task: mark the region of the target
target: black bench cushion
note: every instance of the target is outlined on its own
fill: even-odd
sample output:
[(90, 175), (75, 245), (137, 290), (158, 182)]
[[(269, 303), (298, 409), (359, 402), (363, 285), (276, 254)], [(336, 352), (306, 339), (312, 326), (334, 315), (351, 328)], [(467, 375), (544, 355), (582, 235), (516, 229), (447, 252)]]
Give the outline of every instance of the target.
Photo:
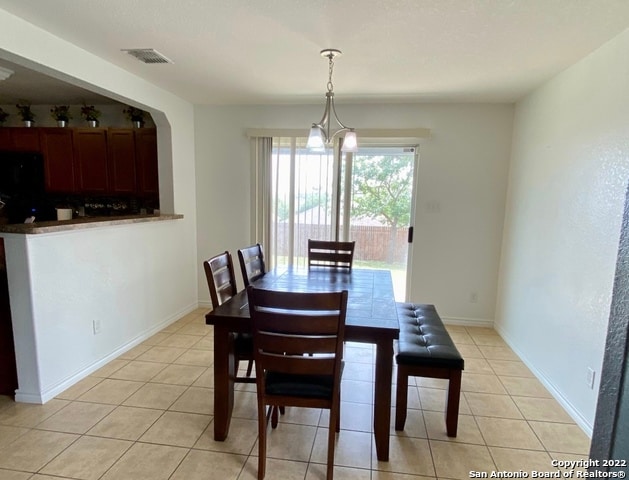
[(398, 303), (397, 308), (400, 330), (396, 360), (398, 364), (457, 369), (464, 369), (464, 361), (454, 344), (434, 306), (435, 305), (406, 303)]

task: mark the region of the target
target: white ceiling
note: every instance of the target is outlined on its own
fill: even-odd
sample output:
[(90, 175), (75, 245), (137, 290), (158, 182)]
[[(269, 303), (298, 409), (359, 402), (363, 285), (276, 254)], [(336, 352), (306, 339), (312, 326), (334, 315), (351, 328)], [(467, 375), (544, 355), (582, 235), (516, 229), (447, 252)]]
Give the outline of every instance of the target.
[[(424, 101), (513, 102), (629, 27), (629, 0), (53, 0), (0, 0), (0, 7), (196, 104), (312, 103), (323, 100), (328, 74), (327, 60), (318, 56), (321, 48), (339, 48), (344, 53), (335, 64), (334, 83), (337, 102), (415, 102)], [(120, 49), (151, 47), (173, 60), (175, 64), (144, 65)], [(0, 84), (0, 104), (11, 95), (11, 83), (25, 85), (17, 75)]]

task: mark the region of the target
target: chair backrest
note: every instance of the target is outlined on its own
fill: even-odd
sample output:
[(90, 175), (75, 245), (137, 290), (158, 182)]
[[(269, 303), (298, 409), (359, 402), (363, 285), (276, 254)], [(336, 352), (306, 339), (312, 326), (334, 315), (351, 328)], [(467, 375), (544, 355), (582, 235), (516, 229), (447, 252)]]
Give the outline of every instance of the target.
[(284, 292), (261, 289), (249, 286), (247, 291), (253, 331), (254, 353), (258, 391), (265, 395), (264, 372), (272, 371), (279, 374), (333, 376), (335, 380), (340, 380), (348, 294), (346, 290), (338, 292)]
[(227, 250), (225, 252), (215, 256), (203, 262), (211, 300), (214, 309), (226, 301), (233, 297), (237, 292), (237, 288), (232, 259), (231, 255)]
[(351, 270), (353, 264), (353, 260), (355, 245), (355, 241), (346, 242), (314, 240), (308, 239), (308, 267), (321, 266), (344, 268)]
[(266, 272), (264, 260), (264, 254), (260, 243), (238, 250), (238, 256), (244, 283), (246, 287), (252, 282), (262, 277)]

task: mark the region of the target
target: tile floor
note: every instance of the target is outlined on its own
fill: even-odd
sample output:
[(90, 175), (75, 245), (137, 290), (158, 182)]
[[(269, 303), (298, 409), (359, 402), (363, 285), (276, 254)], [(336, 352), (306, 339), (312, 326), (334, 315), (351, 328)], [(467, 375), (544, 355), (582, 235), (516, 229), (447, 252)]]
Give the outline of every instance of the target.
[[(0, 480), (100, 479), (105, 480), (208, 480), (255, 479), (257, 474), (257, 437), (255, 385), (239, 385), (229, 438), (224, 442), (213, 441), (213, 412), (212, 331), (204, 322), (204, 310), (198, 309), (116, 359), (44, 405), (15, 404), (9, 397), (0, 397)], [(341, 429), (336, 447), (335, 476), (337, 480), (386, 480), (469, 479), (471, 471), (553, 471), (551, 459), (586, 459), (590, 440), (492, 329), (448, 327), (465, 360), (458, 437), (453, 439), (446, 437), (444, 415), (445, 381), (410, 378), (408, 418), (404, 432), (391, 431), (390, 462), (377, 462), (372, 434), (373, 349), (370, 345), (347, 344), (342, 396)], [(278, 429), (269, 433), (267, 480), (309, 480), (325, 478), (326, 412), (288, 408)]]

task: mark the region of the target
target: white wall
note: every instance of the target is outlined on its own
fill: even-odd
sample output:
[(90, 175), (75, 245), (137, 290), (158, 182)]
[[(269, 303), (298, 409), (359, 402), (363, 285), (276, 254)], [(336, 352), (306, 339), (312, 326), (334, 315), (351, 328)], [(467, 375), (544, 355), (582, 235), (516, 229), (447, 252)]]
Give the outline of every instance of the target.
[[(495, 304), (513, 115), (512, 105), (348, 105), (339, 103), (336, 109), (344, 123), (358, 128), (430, 128), (433, 136), (420, 144), (419, 188), (415, 222), (415, 244), (412, 268), (413, 280), (410, 298), (416, 301), (436, 304), (442, 316), (449, 321), (489, 323), (493, 321)], [(250, 146), (244, 132), (248, 128), (304, 128), (304, 135), (312, 121), (320, 118), (323, 108), (322, 101), (319, 105), (295, 106), (259, 106), (195, 107), (196, 156), (199, 265), (206, 258), (225, 250), (235, 251), (253, 241), (250, 230)], [(210, 305), (203, 271), (199, 270), (199, 302)], [(427, 212), (429, 202), (439, 202), (440, 213)], [(470, 303), (470, 292), (478, 293), (478, 303)]]
[[(97, 367), (113, 352), (129, 347), (162, 326), (197, 306), (197, 275), (193, 105), (119, 68), (0, 9), (0, 57), (89, 89), (124, 103), (131, 103), (150, 112), (157, 126), (160, 185), (160, 207), (163, 213), (182, 213), (185, 219), (70, 232), (65, 234), (26, 236), (5, 235), (12, 316), (15, 333), (19, 388), (16, 398), (26, 401), (45, 401)], [(91, 325), (94, 318), (102, 318), (103, 332), (94, 336)]]
[(594, 390), (585, 383), (588, 366), (600, 374), (610, 306), (618, 242), (629, 169), (629, 61), (629, 34), (628, 30), (532, 93), (517, 105), (500, 277), (499, 297), (495, 327), (571, 412), (586, 432), (592, 433), (599, 381), (597, 377)]

